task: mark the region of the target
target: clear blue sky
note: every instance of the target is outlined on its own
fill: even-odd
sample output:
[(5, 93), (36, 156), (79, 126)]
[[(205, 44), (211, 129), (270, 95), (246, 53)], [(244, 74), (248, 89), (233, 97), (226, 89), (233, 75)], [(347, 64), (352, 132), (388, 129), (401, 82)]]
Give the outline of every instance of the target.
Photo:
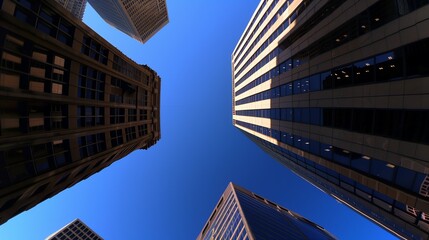
[(167, 0), (170, 23), (143, 45), (109, 26), (88, 6), (84, 18), (86, 23), (123, 52), (138, 63), (147, 64), (162, 76), (161, 123), (162, 139), (148, 150), (138, 150), (100, 172), (10, 220), (0, 227), (0, 240), (16, 239), (43, 239), (74, 219), (78, 217), (106, 239), (195, 239), (205, 223), (227, 185), (231, 181), (300, 214), (324, 227), (340, 239), (395, 239), (393, 236), (309, 184), (272, 159), (232, 126), (231, 107), (231, 53), (260, 0)]

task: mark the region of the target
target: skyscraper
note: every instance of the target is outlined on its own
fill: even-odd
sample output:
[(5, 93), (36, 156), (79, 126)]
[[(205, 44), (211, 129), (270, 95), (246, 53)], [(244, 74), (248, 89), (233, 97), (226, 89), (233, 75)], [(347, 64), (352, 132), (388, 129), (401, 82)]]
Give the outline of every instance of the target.
[(1, 5), (0, 26), (0, 216), (0, 223), (4, 223), (10, 218), (88, 177), (137, 149), (148, 149), (160, 139), (160, 77), (149, 67), (134, 62), (76, 18), (67, 13), (65, 9), (53, 1), (16, 1), (4, 0)]
[(72, 15), (82, 20), (84, 13), (86, 5), (86, 0), (54, 0), (57, 2), (65, 8), (70, 12), (72, 13)]
[(409, 239), (428, 239), (429, 227), (429, 121), (429, 60), (429, 1), (373, 0), (356, 1), (268, 0), (261, 1), (251, 19), (232, 54), (233, 124), (269, 154), (300, 176), (330, 195), (397, 236)]
[(103, 19), (111, 25), (135, 39), (143, 43), (144, 43), (169, 22), (166, 0), (90, 0), (88, 1), (91, 5)]
[(230, 183), (218, 202), (210, 217), (196, 240), (229, 239), (252, 240), (272, 239), (281, 240), (304, 239), (333, 240), (336, 238), (320, 226), (297, 214), (273, 202), (247, 190), (232, 183)]
[(103, 238), (101, 237), (84, 223), (79, 219), (77, 219), (73, 220), (73, 221), (49, 236), (44, 240), (66, 240), (70, 239), (83, 240), (103, 240)]

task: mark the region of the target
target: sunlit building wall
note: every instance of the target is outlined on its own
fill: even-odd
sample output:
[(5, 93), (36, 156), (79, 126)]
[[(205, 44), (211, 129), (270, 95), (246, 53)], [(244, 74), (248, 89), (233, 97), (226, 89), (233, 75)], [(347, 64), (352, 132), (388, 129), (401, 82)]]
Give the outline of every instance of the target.
[(163, 27), (169, 22), (166, 0), (87, 0), (91, 5), (104, 20), (114, 27), (141, 42), (144, 43), (160, 30)]
[(429, 97), (429, 1), (377, 0), (352, 1), (316, 0), (269, 0), (260, 2), (232, 54), (233, 124), (269, 154), (315, 186), (397, 236), (409, 239), (428, 239), (429, 223)]
[(55, 1), (0, 0), (0, 131), (0, 223), (4, 223), (9, 219), (99, 171), (137, 149), (148, 149), (160, 139), (160, 77), (149, 67), (134, 62), (59, 5)]
[(228, 239), (253, 240), (273, 239), (280, 240), (295, 240), (305, 239), (334, 240), (336, 238), (319, 225), (275, 203), (256, 194), (234, 184), (230, 183), (218, 202), (209, 219), (206, 223), (203, 229), (196, 240)]

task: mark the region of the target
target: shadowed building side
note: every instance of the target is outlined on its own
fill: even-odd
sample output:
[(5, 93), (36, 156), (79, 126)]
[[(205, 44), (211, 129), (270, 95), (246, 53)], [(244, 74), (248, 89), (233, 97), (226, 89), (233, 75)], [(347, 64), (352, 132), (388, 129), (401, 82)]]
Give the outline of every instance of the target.
[(160, 126), (160, 93), (161, 79), (151, 68), (134, 62), (55, 2), (51, 1), (13, 0), (0, 0), (0, 54), (1, 58), (0, 73), (0, 223), (4, 223), (12, 217), (30, 208), (99, 171), (137, 149), (147, 149), (156, 143), (161, 137)]

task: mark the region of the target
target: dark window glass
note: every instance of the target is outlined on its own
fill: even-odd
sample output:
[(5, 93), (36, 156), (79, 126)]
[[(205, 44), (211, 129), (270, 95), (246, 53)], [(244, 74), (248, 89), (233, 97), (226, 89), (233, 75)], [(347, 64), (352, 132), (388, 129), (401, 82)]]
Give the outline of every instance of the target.
[(387, 23), (392, 20), (398, 16), (395, 4), (395, 1), (388, 0), (384, 0), (378, 2), (369, 8), (369, 10), (371, 18), (371, 29), (374, 29), (379, 27)]
[(370, 162), (370, 157), (362, 155), (360, 156), (352, 155), (354, 156), (356, 156), (351, 159), (351, 166), (352, 168), (366, 173), (369, 172)]
[(376, 81), (380, 82), (402, 77), (402, 67), (403, 69), (402, 63), (402, 59), (401, 55), (399, 51), (392, 52), (386, 53), (382, 54), (375, 57), (376, 63), (375, 67), (376, 69)]
[(414, 180), (415, 180), (416, 174), (414, 171), (401, 167), (397, 167), (397, 171), (395, 181), (396, 184), (406, 189), (412, 189)]
[(332, 146), (328, 144), (322, 143), (320, 145), (320, 152), (322, 157), (329, 160), (332, 159)]
[(308, 108), (302, 108), (301, 111), (301, 122), (307, 124), (310, 122), (310, 109)]
[(377, 109), (376, 111), (375, 109), (375, 113), (374, 130), (373, 128), (374, 134), (384, 136), (389, 135), (389, 127), (390, 115), (388, 110), (382, 109)]
[(310, 83), (309, 90), (312, 91), (317, 91), (321, 90), (321, 87), (320, 74), (315, 74), (311, 76), (310, 77), (309, 79)]
[(334, 86), (335, 88), (339, 88), (349, 86), (353, 84), (352, 77), (352, 66), (350, 65), (348, 66), (342, 67), (335, 70), (334, 73), (333, 79), (334, 81)]
[(322, 126), (328, 127), (332, 127), (333, 125), (333, 109), (325, 108), (323, 109)]
[(354, 82), (358, 84), (363, 83), (373, 82), (374, 80), (374, 72), (375, 74), (374, 67), (374, 58), (371, 58), (358, 62), (354, 64)]
[(293, 82), (293, 94), (300, 94), (301, 92), (301, 81), (297, 80)]
[(423, 111), (417, 111), (419, 110), (414, 111), (410, 110), (412, 111), (407, 111), (405, 112), (403, 128), (403, 138), (404, 140), (416, 142), (420, 141), (423, 137), (423, 130), (427, 124), (427, 113)]
[(370, 173), (380, 178), (390, 182), (393, 181), (394, 172), (395, 170), (395, 166), (386, 162), (375, 159), (372, 160), (372, 161)]
[(374, 121), (373, 116), (374, 118), (373, 112), (375, 112), (371, 109), (354, 109), (353, 111), (352, 130), (357, 132), (371, 134), (372, 132), (372, 125)]
[(294, 108), (293, 111), (293, 121), (296, 122), (300, 122), (301, 124), (302, 120), (302, 117), (301, 112), (302, 114), (301, 108)]
[(426, 59), (428, 55), (429, 57), (429, 40), (427, 39), (426, 39), (413, 44), (411, 44), (405, 47), (406, 59), (407, 75), (410, 76), (417, 76), (428, 75), (429, 73), (429, 65), (428, 61), (423, 60)]
[(351, 155), (349, 151), (339, 148), (333, 147), (332, 150), (333, 156), (333, 160), (338, 163), (344, 166), (349, 166), (350, 164), (350, 155)]
[(309, 78), (304, 78), (300, 80), (301, 84), (301, 92), (304, 93), (309, 92), (310, 88)]
[(333, 73), (332, 75), (331, 71), (326, 71), (328, 72), (321, 73), (320, 78), (321, 76), (322, 87), (324, 90), (327, 89), (332, 89), (333, 87)]
[(320, 143), (317, 141), (310, 140), (309, 143), (309, 150), (312, 154), (319, 155), (320, 155)]
[(320, 126), (322, 121), (321, 120), (321, 115), (322, 109), (320, 108), (311, 108), (309, 109), (310, 113), (309, 123), (313, 125), (318, 125)]
[(352, 110), (350, 109), (345, 109), (337, 108), (339, 109), (334, 109), (334, 115), (333, 113), (334, 119), (334, 127), (342, 129), (347, 129), (347, 130), (351, 128), (351, 123), (352, 117), (351, 119), (352, 114)]

